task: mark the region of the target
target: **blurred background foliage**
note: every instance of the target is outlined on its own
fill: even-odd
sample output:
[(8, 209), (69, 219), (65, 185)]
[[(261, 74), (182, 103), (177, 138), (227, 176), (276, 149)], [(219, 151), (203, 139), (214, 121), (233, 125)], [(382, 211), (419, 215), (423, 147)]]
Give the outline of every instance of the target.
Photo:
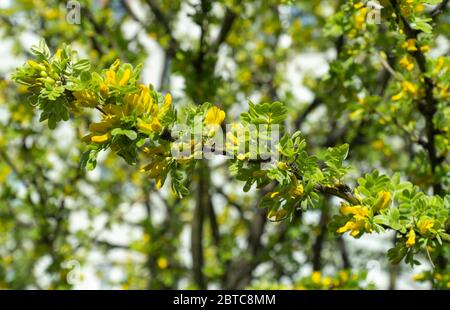
[[(232, 180), (222, 160), (206, 161), (191, 178), (191, 196), (180, 200), (167, 187), (160, 191), (145, 176), (116, 156), (105, 153), (94, 172), (79, 170), (79, 159), (85, 147), (79, 142), (87, 131), (88, 122), (100, 116), (90, 112), (51, 131), (39, 122), (23, 88), (12, 84), (8, 79), (15, 66), (28, 58), (29, 46), (43, 37), (53, 51), (68, 42), (99, 69), (107, 67), (117, 58), (133, 64), (144, 63), (143, 79), (163, 92), (171, 92), (178, 107), (210, 101), (227, 111), (228, 120), (233, 121), (246, 107), (247, 97), (256, 103), (280, 100), (288, 106), (290, 128), (303, 131), (312, 151), (319, 152), (325, 148), (346, 142), (350, 144), (349, 162), (353, 168), (352, 175), (357, 177), (375, 168), (389, 174), (397, 171), (425, 191), (441, 195), (448, 190), (448, 101), (449, 72), (442, 78), (438, 95), (444, 112), (438, 116), (443, 134), (436, 136), (436, 146), (444, 158), (435, 168), (427, 152), (410, 134), (421, 135), (425, 125), (420, 110), (403, 100), (393, 102), (391, 98), (402, 86), (394, 76), (405, 66), (413, 79), (420, 79), (420, 72), (410, 67), (403, 47), (404, 36), (385, 25), (368, 25), (357, 1), (201, 0), (123, 0), (81, 1), (81, 24), (71, 24), (66, 21), (67, 1), (15, 0), (3, 3), (0, 10), (0, 33), (10, 54), (0, 72), (0, 288), (28, 288), (57, 289), (84, 288), (163, 289), (183, 288), (334, 289), (382, 288), (449, 288), (448, 245), (432, 255), (439, 258), (435, 270), (424, 260), (420, 268), (388, 264), (385, 253), (396, 237), (390, 234), (353, 241), (346, 237), (337, 237), (326, 228), (331, 218), (337, 211), (338, 201), (322, 197), (317, 209), (304, 212), (298, 211), (291, 222), (269, 223), (265, 209), (256, 207), (262, 196), (270, 190), (242, 192), (239, 182)], [(447, 0), (435, 6), (413, 9), (433, 17), (433, 33), (421, 39), (421, 44), (429, 47), (432, 61), (448, 63), (450, 23)], [(369, 105), (361, 104), (361, 93), (368, 99)]]

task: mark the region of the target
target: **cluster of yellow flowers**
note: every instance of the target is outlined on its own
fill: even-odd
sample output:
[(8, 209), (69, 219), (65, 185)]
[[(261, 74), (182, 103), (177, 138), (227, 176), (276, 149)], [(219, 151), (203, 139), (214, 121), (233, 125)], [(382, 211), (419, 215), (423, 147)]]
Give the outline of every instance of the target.
[(415, 228), (413, 226), (410, 230), (407, 236), (407, 239), (406, 244), (408, 247), (412, 247), (415, 245), (416, 241), (416, 233), (415, 229), (421, 234), (419, 235), (421, 235), (425, 237), (429, 235), (430, 231), (434, 226), (435, 225), (435, 221), (433, 219), (429, 218), (423, 217), (417, 223)]
[[(148, 88), (141, 86), (141, 90), (139, 94), (129, 96), (125, 101), (136, 109), (139, 115), (137, 128), (142, 132), (147, 133), (156, 132), (162, 129), (159, 119), (167, 112), (170, 107), (172, 100), (170, 94), (166, 95), (163, 105), (159, 108), (157, 104), (148, 93)], [(150, 178), (155, 179), (157, 189), (161, 188), (164, 183), (165, 177), (169, 169), (170, 161), (167, 156), (170, 146), (170, 144), (151, 147), (146, 147), (142, 150), (151, 162), (141, 168), (141, 172), (147, 172)], [(216, 106), (212, 106), (206, 113), (204, 120), (205, 124), (209, 126), (218, 126), (225, 120), (225, 112)], [(192, 160), (192, 155), (187, 158), (177, 159), (177, 163), (183, 163)], [(181, 146), (193, 149), (195, 149), (194, 140), (192, 140), (186, 145)]]
[(418, 51), (419, 50), (424, 53), (430, 51), (430, 46), (427, 44), (422, 45), (419, 47), (418, 48), (416, 39), (412, 38), (408, 38), (403, 44), (402, 47), (408, 52), (413, 53)]
[(368, 13), (368, 9), (363, 2), (358, 2), (360, 3), (354, 4), (354, 8), (359, 11), (357, 11), (354, 18), (355, 22), (355, 25), (356, 29), (361, 30), (366, 22), (366, 17)]
[(415, 0), (402, 0), (400, 3), (400, 10), (403, 16), (407, 17), (411, 15), (413, 13), (420, 13), (424, 11), (425, 10), (425, 6), (419, 1)]
[(389, 207), (391, 200), (391, 194), (385, 191), (381, 191), (378, 195), (378, 198), (375, 204), (370, 208), (366, 206), (358, 205), (351, 206), (347, 203), (341, 203), (340, 213), (344, 216), (350, 217), (349, 218), (345, 225), (337, 229), (337, 233), (342, 234), (350, 230), (350, 235), (354, 237), (359, 237), (365, 232), (371, 233), (373, 229), (370, 220), (376, 213)]
[(409, 71), (412, 71), (414, 69), (415, 65), (413, 61), (409, 55), (404, 55), (400, 60), (400, 65)]
[[(305, 278), (301, 283), (295, 286), (295, 289), (303, 290), (306, 289), (333, 289), (352, 288), (352, 286), (357, 285), (356, 281), (360, 280), (360, 277), (356, 274), (351, 274), (346, 270), (340, 270), (339, 273), (332, 277), (328, 276), (324, 276), (320, 271), (313, 271), (309, 278)], [(354, 281), (355, 283), (349, 283)]]
[(371, 232), (372, 228), (367, 220), (369, 219), (370, 212), (369, 208), (360, 205), (352, 206), (346, 203), (342, 203), (340, 210), (340, 213), (345, 216), (352, 216), (350, 220), (343, 226), (338, 229), (336, 233), (344, 233), (351, 230), (350, 234), (354, 237), (361, 235), (364, 229), (367, 231)]
[(402, 87), (401, 91), (395, 95), (390, 98), (394, 101), (397, 101), (401, 99), (410, 95), (414, 97), (418, 92), (419, 89), (418, 86), (406, 80), (404, 80), (401, 85)]
[(124, 105), (117, 105), (107, 104), (102, 107), (103, 114), (101, 122), (91, 124), (89, 127), (92, 133), (86, 137), (90, 142), (97, 143), (106, 143), (111, 137), (110, 131), (119, 126), (121, 117), (135, 113), (137, 117), (137, 128), (140, 132), (148, 134), (161, 131), (162, 127), (159, 119), (168, 112), (172, 103), (172, 99), (170, 94), (166, 95), (163, 105), (160, 107), (154, 98), (150, 95), (150, 89), (142, 83), (139, 87), (139, 92), (124, 96)]

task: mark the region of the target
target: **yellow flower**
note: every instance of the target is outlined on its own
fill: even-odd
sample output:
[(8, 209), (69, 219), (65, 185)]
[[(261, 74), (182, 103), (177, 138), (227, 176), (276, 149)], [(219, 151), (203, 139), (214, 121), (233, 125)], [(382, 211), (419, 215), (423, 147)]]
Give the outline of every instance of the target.
[(404, 80), (402, 83), (402, 87), (404, 91), (411, 93), (413, 95), (417, 93), (417, 91), (418, 87), (414, 84), (408, 81)]
[(339, 272), (339, 276), (342, 281), (343, 282), (347, 282), (349, 279), (349, 275), (348, 271), (344, 270), (343, 270)]
[(413, 52), (417, 51), (416, 42), (416, 40), (414, 39), (408, 39), (403, 45), (404, 49), (405, 47), (408, 52)]
[(44, 11), (44, 15), (46, 19), (53, 20), (58, 18), (60, 14), (58, 10), (56, 9), (47, 9)]
[(435, 223), (433, 219), (420, 219), (418, 223), (417, 222), (417, 226), (421, 235), (426, 235), (429, 231), (434, 225)]
[(417, 5), (416, 3), (415, 9), (414, 7), (416, 13), (420, 13), (424, 11), (425, 10), (425, 6), (423, 4), (419, 3)]
[(354, 215), (355, 218), (360, 220), (365, 218), (369, 216), (370, 212), (370, 211), (367, 207), (359, 206), (361, 205), (351, 206), (345, 203), (342, 203), (340, 210), (341, 214), (346, 215)]
[(120, 79), (118, 84), (121, 86), (122, 86), (128, 83), (129, 80), (131, 76), (131, 70), (130, 68), (126, 68), (122, 75), (121, 79)]
[(100, 93), (103, 97), (107, 97), (108, 95), (109, 90), (108, 86), (104, 83), (103, 82), (100, 86)]
[(436, 65), (434, 67), (434, 73), (438, 73), (439, 72), (443, 69), (445, 64), (445, 60), (446, 58), (442, 56), (438, 58), (437, 61)]
[(354, 237), (355, 237), (360, 234), (362, 227), (363, 229), (365, 225), (365, 221), (363, 220), (359, 220), (355, 221), (349, 220), (344, 226), (340, 227), (337, 231), (337, 233), (344, 233), (350, 230), (351, 230), (351, 233), (350, 234)]
[(91, 137), (91, 141), (95, 143), (103, 143), (109, 140), (110, 136), (108, 133), (106, 134), (100, 135), (96, 135)]
[(332, 283), (332, 279), (329, 277), (325, 277), (322, 282), (322, 283), (325, 287), (329, 287)]
[(363, 7), (356, 13), (355, 18), (355, 25), (356, 29), (362, 29), (366, 21), (366, 16), (368, 12), (368, 9), (364, 7)]
[(146, 133), (157, 132), (161, 130), (162, 129), (162, 125), (161, 124), (157, 118), (155, 118), (150, 122), (146, 122), (140, 119), (138, 119), (137, 127), (141, 132)]
[(159, 112), (160, 115), (165, 115), (170, 108), (172, 104), (172, 97), (169, 93), (167, 94), (166, 95), (163, 104)]
[(427, 44), (422, 46), (421, 45), (420, 50), (424, 53), (426, 53), (430, 51), (430, 46)]
[(278, 169), (283, 170), (285, 171), (289, 169), (289, 167), (286, 162), (278, 162), (277, 167)]
[(225, 117), (225, 112), (223, 111), (219, 108), (215, 106), (212, 106), (207, 112), (205, 120), (206, 124), (211, 125), (219, 125), (224, 121)]
[(166, 269), (169, 265), (169, 263), (167, 259), (163, 257), (160, 257), (159, 259), (158, 257), (157, 264), (160, 269)]
[(311, 276), (312, 282), (315, 284), (320, 284), (321, 280), (321, 272), (319, 271), (314, 271)]
[(291, 191), (292, 195), (295, 197), (303, 197), (304, 195), (304, 188), (302, 184), (297, 184), (299, 185), (294, 186)]
[(421, 281), (425, 279), (425, 275), (424, 273), (421, 273), (414, 275), (413, 278), (414, 281)]
[(274, 198), (278, 196), (279, 196), (280, 193), (278, 192), (273, 192), (269, 194), (270, 198)]
[(409, 233), (408, 234), (408, 238), (406, 242), (406, 245), (409, 247), (413, 247), (415, 244), (415, 239), (416, 235), (414, 229), (410, 229)]
[(156, 181), (155, 185), (156, 183), (156, 188), (159, 189), (161, 189), (164, 183), (164, 180), (162, 176), (158, 176), (155, 180)]
[(115, 85), (116, 83), (116, 72), (112, 70), (107, 70), (105, 74), (106, 76), (106, 82), (111, 85)]
[(384, 191), (380, 191), (378, 194), (378, 198), (373, 207), (374, 212), (377, 212), (384, 209), (388, 208), (391, 201), (391, 196), (390, 192)]
[(399, 63), (405, 68), (409, 71), (413, 70), (414, 68), (414, 63), (410, 60), (409, 56), (406, 55), (402, 57)]
[(150, 90), (146, 85), (140, 84), (139, 87), (139, 91), (136, 93), (126, 95), (124, 99), (127, 105), (130, 110), (135, 110), (139, 115), (143, 115), (142, 114), (146, 117), (157, 117), (159, 108), (157, 103), (153, 99), (151, 95)]
[(403, 97), (404, 93), (402, 92), (401, 92), (397, 94), (391, 97), (391, 98), (393, 101), (397, 101), (401, 99)]

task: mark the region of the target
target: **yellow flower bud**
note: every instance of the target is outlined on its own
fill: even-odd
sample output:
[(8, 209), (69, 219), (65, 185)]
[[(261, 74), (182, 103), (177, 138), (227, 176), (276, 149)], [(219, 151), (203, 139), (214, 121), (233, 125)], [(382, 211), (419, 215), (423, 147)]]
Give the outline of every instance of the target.
[(270, 199), (271, 198), (275, 198), (275, 197), (279, 196), (280, 193), (278, 192), (272, 192), (270, 193), (269, 194)]
[(129, 80), (131, 76), (131, 70), (130, 68), (126, 68), (120, 80), (119, 81), (119, 85), (122, 86), (128, 83)]
[(104, 83), (103, 82), (100, 86), (100, 93), (103, 97), (107, 97), (108, 95), (109, 90), (108, 86)]
[(106, 134), (93, 136), (91, 137), (91, 141), (95, 143), (103, 143), (109, 140), (110, 136), (108, 133)]
[(406, 245), (409, 247), (413, 247), (415, 244), (415, 239), (416, 235), (414, 229), (410, 229), (410, 230), (407, 236), (408, 236), (408, 238), (406, 242)]
[(108, 84), (115, 85), (116, 83), (116, 75), (115, 71), (111, 70), (107, 70), (105, 74), (106, 74), (106, 81)]
[(391, 196), (390, 192), (385, 191), (381, 191), (378, 193), (378, 197), (373, 207), (374, 212), (377, 212), (384, 209), (388, 208), (391, 201)]
[(289, 167), (286, 162), (278, 162), (277, 167), (278, 169), (286, 171), (290, 168)]

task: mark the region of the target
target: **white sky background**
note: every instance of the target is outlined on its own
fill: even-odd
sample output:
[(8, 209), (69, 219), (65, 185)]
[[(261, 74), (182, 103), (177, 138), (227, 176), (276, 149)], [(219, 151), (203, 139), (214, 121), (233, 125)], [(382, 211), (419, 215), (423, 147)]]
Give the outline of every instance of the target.
[[(304, 75), (313, 72), (317, 75), (326, 73), (328, 69), (327, 61), (332, 57), (332, 51), (321, 54), (315, 53), (298, 54), (291, 62), (286, 71), (290, 85), (283, 85), (284, 89), (293, 90), (298, 101), (305, 102), (312, 100), (313, 96), (309, 90), (301, 84)], [(140, 27), (136, 22), (130, 21), (123, 25), (123, 31), (131, 36), (135, 33), (140, 31), (139, 39), (148, 51), (148, 58), (144, 65), (143, 74), (143, 82), (151, 83), (158, 87), (162, 69), (163, 53), (157, 44)], [(100, 252), (92, 252), (86, 265), (81, 268), (84, 278), (74, 287), (78, 289), (103, 289), (110, 288), (96, 276), (95, 272), (102, 268), (111, 279), (119, 280), (123, 275), (119, 269), (105, 264), (105, 259)], [(349, 248), (351, 252), (356, 249), (385, 251), (391, 246), (392, 234), (381, 235), (366, 235), (358, 240), (345, 236)], [(138, 239), (142, 236), (142, 232), (124, 225), (114, 225), (111, 230), (103, 232), (102, 237), (117, 244), (127, 245), (130, 241)], [(23, 63), (25, 59), (18, 59), (12, 56), (10, 50), (12, 44), (10, 40), (0, 40), (0, 74), (6, 73), (8, 77), (16, 67)], [(386, 272), (386, 262), (371, 261), (366, 263), (369, 270), (368, 280), (374, 282), (378, 288), (384, 289), (388, 287), (389, 280)], [(176, 36), (185, 38), (196, 37), (200, 31), (187, 15), (186, 7), (181, 16), (176, 32)], [(75, 212), (72, 216), (70, 226), (73, 231), (86, 228), (89, 222), (87, 215), (82, 212)], [(427, 288), (410, 280), (411, 273), (406, 269), (406, 275), (399, 279), (397, 287), (401, 289), (413, 288), (418, 289)], [(143, 208), (139, 206), (118, 206), (126, 209), (127, 217), (134, 222), (145, 216)], [(183, 80), (179, 78), (171, 78), (171, 92), (176, 96), (183, 95)], [(186, 229), (183, 235), (183, 247), (184, 257), (187, 264), (191, 263), (189, 244), (189, 230)], [(124, 260), (130, 255), (128, 251), (116, 250), (108, 254), (108, 260)], [(38, 42), (39, 38), (31, 34), (24, 34), (20, 39), (25, 47), (30, 47)], [(45, 284), (44, 268), (49, 262), (49, 258), (43, 258), (36, 268), (36, 274), (42, 274), (42, 280)], [(318, 223), (318, 213), (311, 212), (305, 212), (305, 222)], [(144, 11), (140, 9), (137, 1), (130, 1), (137, 15), (143, 19)], [(69, 122), (57, 128), (65, 132), (74, 131)], [(311, 272), (311, 266), (305, 266), (298, 274), (306, 275)], [(98, 229), (103, 230), (104, 217), (100, 216), (97, 220)], [(414, 275), (422, 269), (428, 268), (428, 263), (424, 262), (422, 266), (415, 268)], [(11, 1), (0, 0), (0, 7), (7, 7)], [(90, 173), (89, 177), (95, 179), (98, 175), (98, 170)], [(70, 147), (70, 139), (64, 139), (64, 147)], [(282, 38), (281, 43), (289, 46), (290, 42)], [(264, 265), (255, 271), (263, 273)], [(220, 184), (222, 180), (217, 180), (217, 175), (213, 181)], [(223, 200), (215, 199), (216, 202), (224, 204)], [(294, 257), (299, 254), (293, 249)], [(448, 44), (448, 40), (444, 40), (443, 44)], [(155, 217), (162, 216), (156, 212)]]

